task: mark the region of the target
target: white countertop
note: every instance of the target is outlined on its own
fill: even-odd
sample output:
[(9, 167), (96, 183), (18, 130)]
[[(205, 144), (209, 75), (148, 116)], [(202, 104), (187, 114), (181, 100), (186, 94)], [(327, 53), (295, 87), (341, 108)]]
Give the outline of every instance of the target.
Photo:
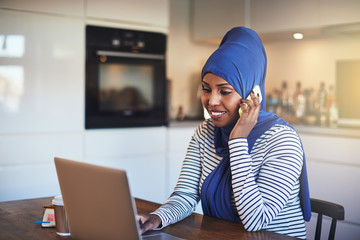
[[(360, 128), (351, 128), (329, 127), (312, 126), (308, 125), (293, 125), (296, 130), (301, 134), (306, 134), (323, 135), (335, 137), (360, 138)], [(201, 120), (194, 120), (192, 121), (172, 121), (169, 123), (169, 127), (172, 128), (193, 128), (195, 129), (201, 122)]]

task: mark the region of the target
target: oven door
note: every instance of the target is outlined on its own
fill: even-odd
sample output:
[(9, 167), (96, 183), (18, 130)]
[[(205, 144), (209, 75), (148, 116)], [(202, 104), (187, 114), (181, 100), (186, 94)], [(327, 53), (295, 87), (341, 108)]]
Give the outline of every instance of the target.
[(86, 72), (86, 106), (85, 125), (86, 129), (97, 128), (113, 128), (124, 127), (147, 126), (159, 126), (167, 124), (167, 120), (165, 64), (165, 56), (158, 54), (134, 53), (129, 52), (101, 51), (87, 51)]

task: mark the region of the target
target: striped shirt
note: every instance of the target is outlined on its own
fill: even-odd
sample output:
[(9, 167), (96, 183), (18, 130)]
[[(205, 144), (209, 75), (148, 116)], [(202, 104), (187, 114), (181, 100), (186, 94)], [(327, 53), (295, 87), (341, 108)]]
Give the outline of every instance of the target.
[[(233, 201), (233, 208), (237, 211), (244, 228), (248, 231), (255, 231), (263, 229), (299, 238), (306, 238), (306, 229), (298, 195), (300, 187), (299, 179), (303, 162), (303, 152), (299, 137), (295, 131), (288, 126), (280, 125), (274, 125), (261, 136), (255, 143), (249, 155), (247, 138), (240, 138), (232, 139), (228, 142), (230, 155), (230, 166), (232, 175)], [(216, 167), (223, 158), (216, 155), (214, 145), (214, 125), (210, 119), (203, 122), (196, 130), (190, 141), (178, 181), (173, 193), (165, 203), (153, 213), (158, 215), (162, 221), (162, 228), (188, 217), (194, 210), (200, 198), (202, 184), (206, 178)]]

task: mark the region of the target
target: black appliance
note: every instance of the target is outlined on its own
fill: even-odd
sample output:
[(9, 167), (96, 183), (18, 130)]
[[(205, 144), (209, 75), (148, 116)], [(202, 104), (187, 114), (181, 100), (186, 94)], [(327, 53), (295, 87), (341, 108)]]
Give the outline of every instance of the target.
[(167, 125), (167, 104), (166, 91), (167, 87), (166, 76), (166, 35), (161, 33), (130, 30), (93, 26), (86, 26), (86, 82), (85, 105), (85, 129), (100, 128), (112, 128), (146, 126), (156, 126)]

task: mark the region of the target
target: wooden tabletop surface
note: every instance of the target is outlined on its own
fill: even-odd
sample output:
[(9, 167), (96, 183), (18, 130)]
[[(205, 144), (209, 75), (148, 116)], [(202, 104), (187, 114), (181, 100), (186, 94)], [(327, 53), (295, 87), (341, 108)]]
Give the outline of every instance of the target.
[[(40, 224), (35, 224), (34, 221), (41, 220), (44, 212), (43, 206), (50, 205), (52, 197), (42, 198), (3, 202), (0, 202), (0, 240), (25, 239), (40, 239), (44, 240), (49, 239), (72, 239), (68, 237), (61, 237), (57, 235), (54, 228), (42, 228)], [(268, 240), (270, 239), (285, 240), (296, 239), (291, 237), (274, 233), (269, 231), (263, 230), (255, 232), (247, 232), (242, 225), (194, 213), (187, 218), (176, 224), (166, 227), (162, 231), (181, 238), (188, 239), (200, 239), (213, 240), (224, 239), (238, 239), (247, 240), (264, 239)], [(159, 204), (139, 199), (135, 199), (138, 212), (150, 213), (157, 208)]]

